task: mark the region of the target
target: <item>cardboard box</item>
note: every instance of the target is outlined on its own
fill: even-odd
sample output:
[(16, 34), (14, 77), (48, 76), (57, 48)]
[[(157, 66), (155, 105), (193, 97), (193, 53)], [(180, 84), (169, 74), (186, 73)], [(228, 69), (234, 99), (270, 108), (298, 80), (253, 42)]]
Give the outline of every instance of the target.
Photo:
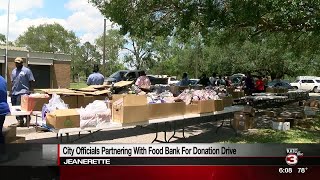
[(106, 96), (100, 95), (102, 96), (77, 96), (77, 104), (78, 102), (77, 108), (83, 107), (84, 108), (91, 103), (96, 100), (104, 100), (108, 97)]
[(17, 131), (17, 126), (11, 125), (12, 126), (3, 127), (2, 132), (5, 139), (5, 142), (9, 141), (11, 139), (16, 137)]
[(70, 128), (76, 128), (80, 127), (80, 116), (76, 109), (66, 109), (62, 110), (57, 110), (53, 112), (47, 114), (46, 119), (47, 117), (46, 125), (53, 128), (57, 129)]
[(117, 104), (113, 104), (112, 107), (112, 121), (124, 124), (129, 124), (141, 122), (147, 122), (149, 118), (148, 116), (149, 114), (149, 110), (147, 105), (135, 106), (123, 106), (122, 104), (118, 105)]
[(187, 105), (186, 106), (186, 110), (185, 114), (199, 114), (199, 108), (197, 104), (189, 104)]
[(253, 107), (249, 106), (245, 106), (242, 112), (247, 114), (253, 117), (255, 116), (255, 111)]
[(274, 120), (277, 120), (274, 122), (285, 122), (286, 118), (284, 117), (278, 117)]
[(150, 104), (148, 105), (149, 111), (149, 119), (165, 118), (169, 117), (178, 116), (182, 116), (185, 114), (186, 110), (186, 104), (183, 102), (177, 102), (173, 103), (166, 103)]
[(194, 104), (198, 106), (198, 114), (205, 113), (210, 113), (214, 112), (215, 106), (214, 100), (206, 100), (202, 101), (195, 101), (191, 103)]
[(232, 97), (235, 99), (237, 99), (245, 96), (245, 94), (243, 90), (239, 91), (233, 91), (232, 93)]
[(214, 105), (213, 112), (219, 111), (223, 111), (224, 109), (224, 104), (222, 99), (218, 100), (214, 100)]
[(229, 107), (233, 105), (233, 97), (231, 96), (226, 96), (228, 97), (224, 97), (222, 98), (223, 102), (223, 106), (225, 107)]
[(9, 139), (6, 140), (5, 143), (10, 144), (16, 144), (25, 143), (25, 137), (21, 137), (17, 136), (18, 137), (13, 137)]
[(77, 101), (78, 105), (77, 106), (78, 108), (82, 107), (85, 108), (86, 106), (94, 101), (94, 97), (92, 96), (78, 96), (77, 99), (78, 97)]
[(273, 125), (273, 129), (278, 130), (285, 131), (290, 130), (290, 122), (274, 122), (273, 120), (272, 125)]
[(244, 130), (252, 129), (253, 127), (254, 119), (253, 117), (248, 115), (248, 114), (241, 112), (235, 112), (234, 115), (234, 117), (232, 125), (236, 130), (246, 131)]
[[(112, 99), (113, 103), (119, 104), (123, 104), (125, 106), (140, 106), (147, 105), (147, 96), (145, 95), (136, 95), (129, 94), (122, 96), (118, 96)], [(115, 98), (120, 98), (116, 100)]]
[(70, 109), (77, 108), (78, 108), (78, 96), (72, 96), (64, 95), (60, 95), (61, 99), (63, 100), (66, 105), (67, 103)]
[(232, 94), (234, 92), (235, 88), (233, 87), (226, 87), (226, 91), (228, 94)]
[(27, 95), (23, 95), (25, 96), (21, 96), (21, 110), (26, 111), (42, 111), (42, 108), (44, 104), (48, 104), (49, 102), (49, 97), (31, 97)]
[(310, 107), (320, 108), (319, 107), (319, 102), (316, 100), (312, 100), (310, 103)]
[(113, 94), (111, 100), (112, 103), (120, 99), (121, 98), (126, 96), (127, 95), (129, 94)]

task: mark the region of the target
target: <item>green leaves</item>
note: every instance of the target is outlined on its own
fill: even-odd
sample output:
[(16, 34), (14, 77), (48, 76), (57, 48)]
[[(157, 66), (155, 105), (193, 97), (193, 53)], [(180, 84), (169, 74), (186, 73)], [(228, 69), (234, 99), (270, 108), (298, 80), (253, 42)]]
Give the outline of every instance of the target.
[(34, 26), (29, 27), (27, 31), (20, 35), (16, 41), (17, 46), (24, 46), (33, 51), (52, 52), (57, 52), (70, 54), (74, 53), (73, 50), (80, 42), (78, 38), (76, 36), (74, 32), (65, 30), (62, 26), (56, 23), (54, 24), (43, 24), (36, 27)]

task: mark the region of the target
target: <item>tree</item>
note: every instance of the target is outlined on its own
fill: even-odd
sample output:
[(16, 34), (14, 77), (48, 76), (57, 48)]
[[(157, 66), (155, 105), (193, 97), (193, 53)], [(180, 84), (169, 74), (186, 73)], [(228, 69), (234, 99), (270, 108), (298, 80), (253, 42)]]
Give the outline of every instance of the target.
[[(104, 74), (109, 75), (113, 73), (113, 72), (124, 68), (123, 64), (120, 62), (119, 53), (123, 46), (124, 46), (125, 42), (123, 35), (120, 34), (118, 30), (108, 30), (106, 34), (105, 44), (106, 50), (106, 64), (103, 64), (103, 66), (102, 70)], [(101, 53), (103, 52), (104, 44), (104, 36), (102, 35), (95, 40), (97, 48), (100, 52)]]
[(89, 42), (85, 42), (80, 48), (80, 50), (79, 55), (80, 55), (79, 59), (82, 63), (80, 64), (82, 68), (80, 69), (83, 71), (84, 71), (85, 76), (88, 77), (92, 71), (93, 69), (93, 65), (96, 64), (100, 65), (101, 63), (101, 54), (97, 51), (96, 47)]
[(123, 48), (126, 52), (125, 56), (124, 58), (126, 63), (127, 63), (132, 67), (136, 69), (143, 69), (148, 70), (150, 66), (151, 67), (153, 66), (155, 58), (156, 58), (155, 50), (153, 48), (152, 43), (148, 42), (145, 40), (140, 38), (132, 37), (128, 37), (126, 40), (126, 44), (124, 48)]
[(262, 32), (282, 32), (319, 31), (320, 27), (320, 14), (318, 13), (320, 9), (320, 1), (300, 0), (290, 0), (286, 1), (280, 0), (227, 0), (221, 1), (217, 0), (211, 1), (196, 1), (190, 0), (186, 1), (174, 0), (169, 1), (165, 0), (153, 1), (155, 0), (142, 0), (136, 1), (126, 0), (120, 1), (112, 0), (108, 1), (100, 0), (90, 0), (101, 12), (105, 16), (122, 27), (121, 29), (124, 34), (128, 32), (135, 36), (143, 37), (148, 35), (157, 36), (161, 35), (166, 36), (171, 35), (175, 35), (191, 37), (189, 32), (199, 32), (204, 36), (211, 33), (213, 28), (249, 29), (254, 34), (258, 34)]
[(6, 42), (6, 36), (0, 33), (0, 44), (5, 44)]
[(27, 47), (29, 50), (36, 51), (59, 53), (71, 54), (71, 75), (74, 82), (75, 76), (82, 70), (77, 67), (77, 63), (81, 63), (78, 58), (80, 40), (76, 36), (74, 32), (66, 30), (64, 27), (59, 24), (55, 23), (56, 24), (44, 24), (37, 26), (32, 26), (27, 29), (27, 31), (20, 35), (16, 41), (16, 45), (19, 46)]
[(59, 24), (55, 23), (56, 24), (43, 24), (36, 27), (34, 26), (29, 27), (26, 32), (19, 36), (15, 43), (19, 46), (24, 46), (33, 51), (52, 52), (58, 52), (62, 53), (73, 54), (76, 46), (78, 46), (80, 42), (76, 36), (74, 32), (67, 30)]

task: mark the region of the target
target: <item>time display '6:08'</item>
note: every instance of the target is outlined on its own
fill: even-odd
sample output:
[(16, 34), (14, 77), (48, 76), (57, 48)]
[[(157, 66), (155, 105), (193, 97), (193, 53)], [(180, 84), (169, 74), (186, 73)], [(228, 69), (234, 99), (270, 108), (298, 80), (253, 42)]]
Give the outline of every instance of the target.
[(279, 173), (284, 174), (292, 173), (292, 171), (293, 173), (292, 168), (279, 168)]

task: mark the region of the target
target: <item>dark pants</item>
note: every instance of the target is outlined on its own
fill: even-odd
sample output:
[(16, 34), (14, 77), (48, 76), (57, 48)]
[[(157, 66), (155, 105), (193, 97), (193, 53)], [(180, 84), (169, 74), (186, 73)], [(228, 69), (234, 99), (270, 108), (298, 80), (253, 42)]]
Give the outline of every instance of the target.
[[(20, 94), (22, 95), (13, 95), (11, 96), (11, 100), (12, 106), (20, 106), (21, 104), (21, 96), (25, 94)], [(19, 121), (23, 121), (23, 118), (28, 118), (28, 116), (16, 116), (16, 119)]]
[(3, 129), (3, 125), (5, 120), (5, 116), (4, 115), (0, 115), (0, 145), (5, 143), (5, 142), (2, 130)]

